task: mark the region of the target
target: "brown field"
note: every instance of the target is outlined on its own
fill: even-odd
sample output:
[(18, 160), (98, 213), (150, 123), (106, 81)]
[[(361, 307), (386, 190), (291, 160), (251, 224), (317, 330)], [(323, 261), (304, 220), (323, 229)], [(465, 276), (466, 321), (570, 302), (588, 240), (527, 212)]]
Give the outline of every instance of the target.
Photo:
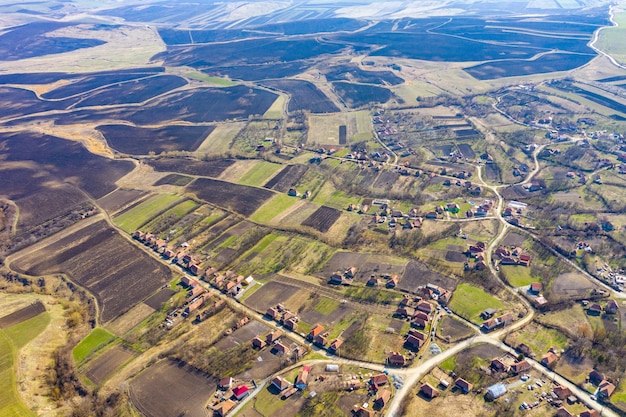
[(116, 345), (90, 362), (87, 366), (85, 374), (89, 380), (97, 385), (101, 385), (124, 364), (135, 356), (135, 352), (120, 345)]
[(121, 336), (127, 333), (136, 326), (156, 311), (144, 303), (139, 303), (124, 314), (107, 324), (107, 330), (109, 330), (117, 336)]
[(468, 326), (464, 323), (456, 319), (452, 316), (447, 315), (442, 318), (441, 322), (438, 327), (438, 335), (449, 343), (453, 343), (469, 337), (474, 334), (473, 329)]
[(213, 378), (195, 370), (181, 365), (173, 361), (163, 360), (152, 366), (137, 376), (130, 383), (130, 395), (132, 403), (147, 417), (167, 417), (180, 416), (199, 417), (209, 415), (205, 405), (217, 387), (217, 381)]
[(170, 281), (172, 273), (169, 269), (134, 246), (103, 221), (101, 221), (87, 226), (51, 244), (18, 259), (13, 264), (15, 269), (27, 274), (36, 276), (58, 273), (65, 273), (74, 281), (92, 292), (98, 301), (100, 318), (103, 322), (107, 322), (123, 314), (155, 292), (158, 288)]
[(289, 189), (297, 184), (309, 168), (305, 165), (288, 165), (266, 183), (264, 187), (269, 189), (273, 189), (280, 192), (288, 192)]
[(268, 308), (273, 306), (286, 300), (300, 290), (296, 287), (278, 282), (269, 282), (265, 284), (253, 294), (245, 300), (245, 304), (258, 311), (265, 312)]
[(321, 206), (302, 223), (303, 226), (308, 226), (314, 228), (314, 229), (323, 233), (327, 232), (339, 218), (341, 215), (341, 211), (337, 210), (337, 209), (324, 206)]
[(583, 275), (579, 273), (573, 272), (562, 274), (556, 277), (552, 285), (552, 291), (557, 294), (565, 295), (571, 297), (583, 297), (589, 294), (591, 289), (598, 287), (590, 281)]
[(45, 306), (39, 301), (36, 302), (17, 311), (11, 313), (7, 315), (0, 318), (0, 329), (7, 328), (20, 323), (24, 321), (34, 317), (46, 311)]
[(415, 291), (417, 287), (426, 285), (430, 283), (452, 291), (454, 291), (458, 283), (455, 279), (445, 276), (437, 272), (431, 270), (424, 264), (418, 261), (410, 261), (406, 266), (404, 274), (401, 278), (398, 285), (399, 288), (409, 291)]
[(220, 339), (215, 345), (216, 349), (223, 351), (241, 344), (251, 343), (253, 338), (258, 335), (263, 336), (271, 330), (267, 325), (255, 320), (251, 320), (248, 324), (236, 330), (232, 333)]
[(144, 303), (155, 310), (160, 310), (165, 304), (176, 292), (168, 288), (165, 288), (160, 290), (156, 293), (144, 301)]
[(144, 191), (129, 189), (118, 189), (98, 200), (100, 207), (109, 213), (112, 214), (129, 206), (134, 202), (149, 194)]
[(503, 246), (507, 246), (511, 247), (516, 246), (514, 247), (520, 246), (526, 241), (526, 237), (524, 235), (514, 232), (509, 232), (501, 242), (502, 247)]
[(340, 304), (335, 310), (328, 314), (324, 314), (315, 310), (313, 308), (307, 309), (301, 312), (300, 315), (301, 318), (304, 322), (312, 324), (317, 323), (328, 323), (329, 325), (332, 323), (337, 323), (352, 313), (355, 309), (345, 304)]
[(199, 178), (188, 186), (188, 191), (196, 194), (198, 198), (220, 207), (228, 209), (246, 216), (250, 216), (266, 201), (275, 194), (273, 192), (263, 189), (235, 184), (222, 181), (205, 178)]

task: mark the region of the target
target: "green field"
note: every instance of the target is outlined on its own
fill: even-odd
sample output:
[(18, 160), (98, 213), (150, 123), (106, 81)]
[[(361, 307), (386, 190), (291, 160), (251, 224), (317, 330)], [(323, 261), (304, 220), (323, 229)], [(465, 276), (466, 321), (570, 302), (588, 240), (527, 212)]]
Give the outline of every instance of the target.
[(542, 281), (538, 277), (534, 277), (531, 273), (531, 268), (522, 266), (510, 265), (504, 265), (500, 267), (503, 274), (505, 275), (506, 279), (512, 287), (520, 287), (529, 285), (534, 282)]
[(270, 222), (270, 220), (290, 207), (298, 201), (298, 197), (292, 197), (285, 194), (277, 194), (260, 207), (250, 218), (256, 222), (266, 224)]
[(10, 338), (17, 349), (20, 349), (44, 330), (50, 322), (51, 318), (49, 313), (45, 312), (23, 322), (6, 329), (5, 331), (6, 335)]
[(190, 79), (208, 82), (220, 86), (224, 86), (224, 87), (237, 85), (238, 84), (228, 79), (207, 75), (197, 71), (193, 72), (188, 72), (183, 75)]
[(484, 310), (488, 308), (493, 308), (500, 311), (504, 306), (503, 302), (496, 297), (487, 293), (482, 289), (467, 283), (461, 283), (457, 288), (450, 302), (450, 307), (455, 313), (468, 320), (475, 322), (481, 321), (479, 315)]
[(323, 297), (319, 302), (315, 305), (314, 310), (322, 314), (326, 315), (330, 314), (338, 308), (340, 304), (338, 301), (328, 298)]
[(283, 115), (284, 110), (285, 108), (286, 98), (282, 93), (278, 97), (266, 112), (264, 113), (263, 118), (266, 119), (280, 119)]
[(239, 179), (238, 183), (245, 185), (257, 186), (261, 186), (266, 183), (268, 179), (280, 169), (282, 168), (282, 165), (264, 161), (259, 161), (250, 169)]
[(508, 336), (506, 341), (513, 346), (523, 342), (530, 347), (537, 356), (539, 358), (547, 352), (550, 347), (555, 347), (559, 350), (566, 348), (569, 342), (569, 340), (566, 335), (556, 330), (546, 328), (540, 325), (530, 325)]
[(79, 343), (73, 350), (74, 361), (78, 364), (84, 361), (90, 355), (108, 344), (115, 339), (115, 336), (102, 328), (95, 328), (92, 332)]
[(17, 349), (23, 346), (45, 329), (50, 320), (49, 313), (44, 313), (4, 330), (0, 330), (0, 416), (7, 417), (22, 417), (35, 416), (35, 414), (22, 403), (17, 393), (16, 386), (16, 379), (14, 369), (14, 362)]
[(158, 194), (144, 201), (138, 205), (122, 213), (114, 218), (114, 223), (128, 233), (132, 233), (160, 212), (172, 206), (177, 202), (181, 200), (180, 196), (169, 194)]

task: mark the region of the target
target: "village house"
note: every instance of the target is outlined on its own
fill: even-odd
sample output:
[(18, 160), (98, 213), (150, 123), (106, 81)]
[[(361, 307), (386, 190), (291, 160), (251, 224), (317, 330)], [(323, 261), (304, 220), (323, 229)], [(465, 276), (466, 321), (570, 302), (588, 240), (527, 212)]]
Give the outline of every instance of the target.
[(498, 358), (494, 359), (493, 359), (490, 365), (490, 367), (493, 371), (498, 372), (504, 373), (508, 373), (510, 368), (502, 361)]
[(527, 345), (523, 343), (521, 343), (514, 349), (518, 352), (522, 354), (527, 357), (533, 357), (534, 355), (530, 347)]
[(266, 342), (258, 336), (256, 336), (256, 337), (252, 339), (252, 344), (253, 348), (260, 349), (264, 348), (266, 346)]
[(421, 386), (420, 391), (426, 398), (431, 399), (435, 398), (435, 397), (439, 396), (439, 391), (427, 383), (426, 383)]
[(596, 370), (592, 370), (589, 375), (589, 382), (594, 385), (599, 385), (604, 379), (605, 381), (605, 376), (601, 373)]
[(284, 327), (288, 329), (288, 330), (295, 331), (297, 330), (298, 322), (296, 318), (290, 318), (285, 322)]
[(395, 288), (397, 285), (399, 281), (399, 279), (397, 275), (394, 275), (390, 277), (386, 284), (386, 287), (389, 288)]
[(371, 409), (367, 408), (364, 408), (361, 406), (357, 407), (356, 408), (353, 412), (354, 417), (373, 417), (375, 416), (375, 412)]
[(414, 350), (419, 350), (423, 343), (423, 341), (422, 341), (415, 336), (413, 335), (409, 335), (406, 339), (404, 345), (407, 349)]
[(496, 311), (496, 310), (492, 308), (488, 308), (486, 309), (480, 313), (480, 317), (484, 320), (487, 320), (493, 317)]
[(324, 331), (324, 327), (319, 324), (315, 324), (317, 325), (314, 325), (307, 337), (307, 338), (309, 341), (313, 341), (314, 338), (319, 335)]
[(553, 392), (559, 399), (563, 401), (567, 399), (568, 397), (572, 395), (572, 393), (570, 389), (564, 386), (559, 385), (553, 388)]
[(614, 384), (605, 379), (605, 380), (601, 382), (598, 386), (598, 390), (597, 397), (603, 400), (608, 400), (615, 390), (616, 388)]
[(609, 300), (606, 305), (605, 310), (606, 314), (617, 314), (619, 311), (619, 307), (616, 301), (614, 300)]
[(248, 395), (249, 395), (249, 388), (245, 385), (241, 385), (236, 387), (232, 389), (233, 395), (233, 397), (238, 401), (239, 401)]
[(325, 346), (329, 343), (328, 342), (329, 333), (325, 332), (327, 333), (319, 334), (313, 338), (313, 343), (318, 346), (321, 347), (327, 347)]
[(472, 390), (473, 386), (472, 384), (461, 378), (457, 378), (455, 381), (455, 387), (459, 389), (462, 392), (466, 394), (468, 393)]
[(385, 373), (382, 373), (371, 376), (369, 382), (370, 386), (373, 391), (377, 391), (378, 387), (387, 384), (388, 380), (387, 376)]
[(420, 301), (417, 305), (416, 309), (427, 314), (431, 314), (433, 307), (429, 302), (424, 301)]
[(281, 331), (277, 330), (271, 332), (266, 336), (266, 340), (265, 341), (267, 345), (272, 344), (279, 340), (280, 338), (283, 334)]
[(531, 364), (527, 361), (526, 360), (522, 360), (513, 364), (510, 369), (513, 374), (516, 375), (531, 370), (532, 368)]
[(599, 413), (597, 411), (590, 409), (589, 409), (582, 412), (581, 411), (580, 417), (601, 417)]
[(575, 416), (564, 407), (560, 407), (557, 411), (556, 410), (555, 417), (573, 417)]
[(530, 284), (530, 287), (529, 292), (532, 294), (538, 295), (541, 292), (542, 288), (542, 284), (538, 282), (534, 282)]
[(229, 399), (228, 400), (221, 402), (218, 406), (215, 411), (216, 413), (219, 417), (223, 417), (227, 415), (236, 405), (236, 403)]
[(276, 308), (272, 307), (269, 307), (271, 308), (268, 308), (265, 314), (268, 317), (274, 321), (279, 314), (279, 312)]
[(392, 392), (387, 389), (383, 389), (378, 391), (377, 396), (374, 402), (375, 407), (379, 409), (381, 409), (385, 407), (389, 401), (391, 397), (391, 393)]
[(300, 371), (296, 379), (296, 381), (294, 385), (295, 387), (301, 390), (305, 389), (307, 385), (307, 381), (309, 374), (310, 370), (310, 366), (303, 366), (303, 367)]
[(387, 362), (389, 366), (401, 367), (405, 366), (406, 362), (406, 358), (401, 354), (398, 352), (392, 352), (387, 359)]
[(547, 367), (549, 367), (553, 365), (558, 359), (558, 357), (554, 352), (550, 351), (543, 355), (541, 359), (541, 364)]
[(285, 389), (289, 388), (290, 385), (288, 381), (283, 378), (279, 376), (277, 376), (272, 380), (271, 385), (272, 386), (280, 392), (284, 391)]
[(231, 388), (231, 387), (233, 383), (233, 378), (231, 377), (221, 378), (218, 384), (218, 388), (221, 390), (225, 391)]
[(600, 305), (596, 303), (592, 303), (587, 309), (587, 313), (590, 315), (600, 315), (602, 312), (603, 311), (601, 306)]
[(338, 350), (344, 342), (342, 339), (337, 338), (332, 341), (328, 349), (328, 351), (332, 354), (336, 354)]

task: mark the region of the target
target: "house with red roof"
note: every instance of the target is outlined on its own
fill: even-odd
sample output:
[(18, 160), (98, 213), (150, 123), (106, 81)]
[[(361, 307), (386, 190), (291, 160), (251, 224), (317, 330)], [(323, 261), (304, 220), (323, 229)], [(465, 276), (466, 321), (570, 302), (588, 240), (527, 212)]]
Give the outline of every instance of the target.
[(435, 397), (439, 396), (439, 391), (427, 383), (426, 383), (421, 386), (420, 391), (426, 398), (431, 399), (435, 398)]
[(239, 401), (249, 394), (249, 388), (245, 385), (241, 385), (234, 388), (233, 389), (233, 397), (238, 401)]

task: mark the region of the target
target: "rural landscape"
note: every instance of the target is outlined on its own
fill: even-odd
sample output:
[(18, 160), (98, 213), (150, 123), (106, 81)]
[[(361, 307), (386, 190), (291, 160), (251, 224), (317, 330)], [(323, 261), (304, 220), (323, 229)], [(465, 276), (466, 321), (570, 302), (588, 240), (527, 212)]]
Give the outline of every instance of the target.
[(626, 2), (598, 0), (470, 0), (414, 1), (340, 0), (158, 2), (149, 0), (47, 0), (0, 3), (0, 417), (208, 417), (353, 417), (466, 416), (589, 417), (626, 416)]

